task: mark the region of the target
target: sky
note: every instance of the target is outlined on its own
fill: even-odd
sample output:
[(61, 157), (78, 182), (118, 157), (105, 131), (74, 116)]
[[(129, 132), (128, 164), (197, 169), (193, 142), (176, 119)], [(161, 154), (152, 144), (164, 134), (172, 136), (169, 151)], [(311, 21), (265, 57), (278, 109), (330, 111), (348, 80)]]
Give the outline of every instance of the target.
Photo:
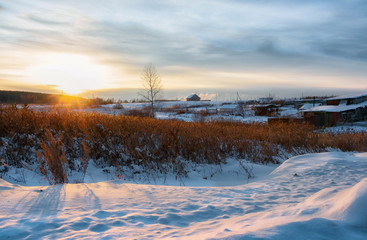
[(288, 97), (304, 95), (333, 95), (367, 91), (367, 0), (281, 0), (277, 1), (261, 0), (200, 0), (194, 1), (164, 0), (103, 0), (62, 0), (0, 0), (0, 89), (76, 94), (127, 99), (138, 98), (137, 89), (141, 87), (142, 69), (148, 64), (154, 64), (162, 79), (162, 98), (180, 98), (194, 92), (213, 99), (218, 96), (225, 100), (236, 97), (236, 91), (244, 98), (260, 97), (270, 94), (277, 97)]

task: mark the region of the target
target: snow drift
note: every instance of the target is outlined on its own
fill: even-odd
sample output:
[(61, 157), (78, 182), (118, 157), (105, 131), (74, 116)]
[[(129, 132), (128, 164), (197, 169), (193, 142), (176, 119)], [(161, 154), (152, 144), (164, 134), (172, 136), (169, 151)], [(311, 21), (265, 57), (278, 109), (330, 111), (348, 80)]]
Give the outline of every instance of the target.
[(358, 227), (363, 227), (367, 229), (367, 177), (360, 182), (351, 188), (341, 192), (332, 199), (329, 204), (332, 206), (329, 212), (329, 216), (339, 219), (348, 224), (354, 225)]
[(173, 238), (184, 239), (367, 239), (367, 153), (353, 153), (333, 152), (330, 153), (311, 154), (290, 158), (268, 176), (252, 183), (227, 187), (186, 187), (128, 184), (118, 181), (83, 184), (67, 184), (52, 186), (35, 186), (29, 187), (13, 184), (0, 179), (0, 238), (21, 239), (25, 238), (40, 239), (66, 239), (70, 238), (111, 239), (123, 238), (130, 239), (169, 239)]

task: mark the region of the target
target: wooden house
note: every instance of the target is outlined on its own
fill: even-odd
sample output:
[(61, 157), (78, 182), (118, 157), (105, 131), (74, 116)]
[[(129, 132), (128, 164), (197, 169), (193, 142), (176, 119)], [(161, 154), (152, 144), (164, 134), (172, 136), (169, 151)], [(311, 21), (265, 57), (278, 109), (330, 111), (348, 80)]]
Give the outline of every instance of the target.
[(326, 99), (327, 105), (319, 106), (308, 109), (303, 111), (303, 115), (306, 121), (317, 126), (333, 126), (339, 123), (362, 121), (367, 120), (367, 94), (357, 94), (355, 95), (347, 95)]
[(257, 105), (252, 107), (255, 112), (255, 116), (277, 116), (279, 113), (279, 106), (274, 104), (266, 104), (264, 105)]
[(272, 97), (262, 97), (264, 98), (259, 98), (259, 102), (264, 103), (268, 103), (272, 102), (274, 98)]
[(365, 102), (367, 102), (367, 93), (363, 93), (365, 94), (353, 94), (340, 96), (327, 99), (326, 100), (327, 105), (350, 105), (359, 104)]
[(186, 101), (200, 101), (200, 97), (196, 94), (193, 94), (189, 95), (186, 99)]
[(218, 112), (221, 114), (228, 115), (233, 115), (235, 111), (236, 108), (233, 106), (230, 105), (226, 106), (222, 106), (218, 108)]

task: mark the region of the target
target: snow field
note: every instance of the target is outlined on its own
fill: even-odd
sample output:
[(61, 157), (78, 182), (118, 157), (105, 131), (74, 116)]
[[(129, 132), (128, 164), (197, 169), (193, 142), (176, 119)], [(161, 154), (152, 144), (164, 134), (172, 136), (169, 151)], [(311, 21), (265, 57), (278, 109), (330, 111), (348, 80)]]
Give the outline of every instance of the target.
[[(267, 123), (269, 118), (266, 116), (254, 116), (253, 110), (246, 110), (245, 116), (240, 116), (221, 114), (216, 114), (205, 117), (206, 121), (215, 121), (219, 120), (228, 121), (235, 121), (247, 123)], [(158, 108), (168, 108), (176, 106), (183, 108), (183, 109), (187, 107), (192, 111), (199, 111), (207, 109), (208, 105), (212, 106), (211, 108), (220, 108), (226, 102), (215, 102), (217, 101), (204, 102), (171, 101), (169, 102), (162, 102), (158, 103)], [(125, 110), (140, 110), (148, 106), (146, 103), (122, 103), (124, 109), (114, 109), (115, 104), (102, 105), (98, 108), (86, 109), (74, 109), (74, 111), (96, 112), (100, 113), (118, 115), (123, 114)], [(367, 131), (367, 122), (357, 122), (350, 125), (346, 125), (326, 128), (325, 131), (338, 133), (347, 132), (363, 132)], [(156, 114), (156, 118), (164, 120), (173, 119), (190, 122), (196, 121), (194, 113), (177, 114), (174, 112), (157, 112)], [(300, 117), (300, 111), (291, 106), (285, 106), (279, 108), (280, 117)], [(45, 105), (31, 105), (30, 109), (43, 110), (53, 107)], [(301, 110), (308, 109), (314, 106), (312, 104), (305, 104), (304, 108), (299, 109)], [(235, 106), (235, 102), (231, 102), (233, 103), (225, 106)], [(194, 106), (196, 108), (190, 108)]]
[(367, 153), (354, 153), (332, 152), (328, 153), (311, 154), (294, 157), (286, 161), (269, 175), (251, 183), (236, 186), (218, 187), (188, 187), (130, 184), (119, 181), (112, 181), (84, 184), (67, 184), (52, 186), (38, 186), (28, 187), (10, 183), (0, 178), (0, 239), (122, 239), (247, 239), (367, 239)]

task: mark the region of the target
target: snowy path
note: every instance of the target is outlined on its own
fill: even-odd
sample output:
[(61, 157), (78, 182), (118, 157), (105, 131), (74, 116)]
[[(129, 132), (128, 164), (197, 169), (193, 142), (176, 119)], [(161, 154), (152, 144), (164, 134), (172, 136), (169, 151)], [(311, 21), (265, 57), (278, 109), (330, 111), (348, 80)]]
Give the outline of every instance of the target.
[(286, 161), (268, 177), (259, 181), (235, 187), (181, 187), (129, 184), (125, 184), (117, 181), (85, 184), (69, 184), (45, 187), (23, 187), (0, 180), (0, 239), (78, 239), (82, 238), (97, 239), (169, 239), (173, 238), (184, 239), (230, 238), (241, 239), (367, 239), (367, 153), (348, 153), (334, 152), (299, 156)]

